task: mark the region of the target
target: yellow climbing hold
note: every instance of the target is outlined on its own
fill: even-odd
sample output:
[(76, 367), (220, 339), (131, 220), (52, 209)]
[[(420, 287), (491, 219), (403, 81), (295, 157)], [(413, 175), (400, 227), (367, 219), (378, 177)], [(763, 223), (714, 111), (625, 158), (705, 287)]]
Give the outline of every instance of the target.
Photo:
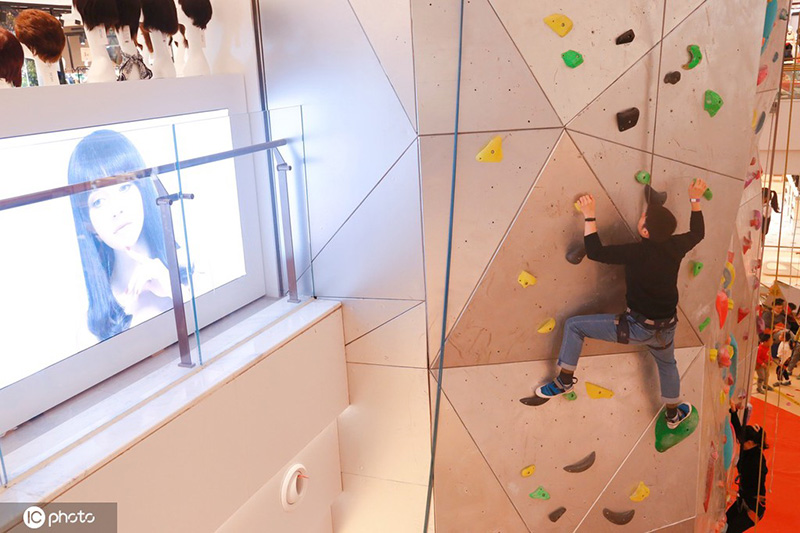
[(524, 288), (531, 286), (536, 284), (537, 280), (533, 275), (526, 271), (522, 271), (519, 275), (518, 280), (519, 284)]
[(727, 399), (724, 390), (722, 391), (720, 391), (720, 397), (719, 395), (720, 403), (721, 405), (725, 405)]
[(537, 331), (542, 334), (546, 334), (551, 332), (555, 329), (556, 323), (555, 319), (550, 318), (540, 325)]
[(589, 382), (585, 382), (586, 389), (588, 394), (590, 398), (595, 399), (609, 399), (613, 397), (614, 393), (609, 389), (593, 384)]
[(648, 486), (641, 480), (633, 494), (630, 496), (630, 500), (636, 502), (640, 502), (647, 498), (650, 494), (650, 490)]
[(496, 136), (477, 154), (476, 159), (479, 162), (489, 162), (494, 163), (501, 162), (503, 158), (502, 145), (502, 136)]
[(581, 207), (579, 202), (575, 202), (574, 205), (575, 210), (579, 213), (583, 212), (582, 211)]
[(733, 310), (735, 305), (734, 300), (731, 298), (729, 298), (728, 303), (728, 308), (729, 310)]
[(714, 362), (717, 360), (718, 354), (718, 350), (713, 348), (709, 350), (709, 357), (710, 361)]
[(545, 24), (550, 27), (553, 31), (561, 37), (565, 36), (573, 29), (573, 23), (571, 19), (565, 15), (561, 14), (552, 14), (544, 19)]
[(535, 471), (535, 465), (530, 465), (525, 468), (521, 470), (521, 476), (526, 478), (532, 476)]

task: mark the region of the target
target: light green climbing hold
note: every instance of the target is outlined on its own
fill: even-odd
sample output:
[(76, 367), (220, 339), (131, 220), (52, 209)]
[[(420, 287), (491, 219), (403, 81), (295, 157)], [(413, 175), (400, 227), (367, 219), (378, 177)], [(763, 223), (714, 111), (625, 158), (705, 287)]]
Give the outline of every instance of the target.
[(690, 61), (686, 64), (681, 67), (686, 70), (690, 70), (696, 67), (702, 60), (702, 54), (699, 46), (695, 45), (690, 45), (686, 48), (690, 55)]
[(539, 486), (534, 492), (529, 494), (530, 497), (534, 499), (545, 500), (549, 500), (550, 496), (543, 486)]
[(567, 66), (570, 68), (576, 68), (584, 62), (583, 56), (579, 53), (573, 50), (568, 51), (563, 53), (562, 58)]
[(709, 113), (710, 117), (714, 117), (718, 112), (724, 103), (722, 97), (717, 93), (711, 90), (707, 90), (705, 93), (704, 104), (704, 109)]
[(711, 319), (712, 318), (708, 317), (699, 325), (698, 329), (700, 332), (704, 331), (711, 321)]
[(703, 269), (704, 265), (702, 262), (696, 261), (692, 261), (691, 266), (692, 264), (692, 273), (693, 277), (697, 277)]
[(643, 170), (638, 172), (637, 172), (635, 176), (636, 179), (640, 184), (647, 185), (651, 184), (651, 176), (649, 172)]
[(687, 419), (679, 425), (676, 429), (672, 430), (668, 428), (664, 409), (659, 414), (655, 429), (655, 447), (658, 452), (663, 453), (687, 438), (694, 432), (698, 425), (699, 421), (699, 414), (696, 408), (692, 406), (692, 411)]
[(575, 391), (574, 390), (562, 396), (562, 397), (567, 400), (569, 401), (573, 401), (577, 400), (577, 395)]
[(703, 197), (707, 200), (709, 201), (712, 200), (713, 196), (713, 194), (710, 188), (707, 187), (703, 194)]

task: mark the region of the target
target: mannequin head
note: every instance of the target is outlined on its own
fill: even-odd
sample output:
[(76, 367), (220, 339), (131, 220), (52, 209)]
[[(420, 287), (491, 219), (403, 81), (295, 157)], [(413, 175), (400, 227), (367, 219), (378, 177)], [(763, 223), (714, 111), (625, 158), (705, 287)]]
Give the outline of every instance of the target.
[(33, 54), (45, 63), (54, 63), (58, 62), (66, 45), (66, 38), (60, 22), (54, 16), (39, 10), (29, 9), (20, 12), (15, 21), (15, 33), (20, 42), (29, 48)]
[(15, 87), (20, 87), (22, 84), (22, 68), (24, 61), (24, 54), (22, 46), (17, 38), (10, 32), (0, 26), (0, 82), (5, 81)]
[(81, 16), (85, 27), (89, 30), (91, 30), (99, 26), (115, 27), (119, 22), (119, 11), (115, 0), (73, 0), (73, 4)]
[(142, 7), (142, 0), (116, 0), (117, 7), (119, 18), (117, 25), (115, 25), (115, 29), (126, 27), (130, 27), (131, 37), (135, 39), (138, 31)]
[(199, 28), (206, 29), (208, 23), (211, 19), (213, 12), (210, 0), (178, 0), (179, 3), (184, 14), (191, 19), (193, 25)]
[(144, 27), (151, 31), (158, 31), (166, 35), (173, 35), (178, 32), (178, 24), (177, 11), (175, 5), (172, 0), (142, 0), (142, 5), (143, 23)]

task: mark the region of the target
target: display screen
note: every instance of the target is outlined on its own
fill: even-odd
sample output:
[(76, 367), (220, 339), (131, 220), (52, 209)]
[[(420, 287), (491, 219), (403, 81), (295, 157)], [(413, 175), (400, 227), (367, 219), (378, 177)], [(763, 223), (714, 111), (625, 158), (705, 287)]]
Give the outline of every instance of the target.
[[(190, 278), (197, 297), (246, 275), (235, 160), (229, 159), (204, 165), (22, 207), (0, 211), (0, 247), (4, 252), (0, 267), (0, 298), (0, 389), (171, 310), (172, 302), (167, 256), (172, 248), (164, 230), (162, 207), (157, 204), (161, 183), (168, 193), (194, 193), (195, 199), (172, 204), (173, 230), (184, 300), (191, 299)], [(0, 139), (0, 198), (9, 198), (231, 150), (233, 146), (231, 126), (227, 110), (5, 139)]]

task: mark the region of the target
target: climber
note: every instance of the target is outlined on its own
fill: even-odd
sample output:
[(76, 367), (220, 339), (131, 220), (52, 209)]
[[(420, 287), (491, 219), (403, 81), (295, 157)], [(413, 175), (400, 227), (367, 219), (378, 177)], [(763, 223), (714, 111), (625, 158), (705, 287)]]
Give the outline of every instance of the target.
[(731, 421), (736, 437), (740, 445), (740, 453), (737, 465), (739, 485), (738, 497), (727, 511), (726, 515), (728, 527), (728, 533), (741, 533), (751, 528), (762, 518), (766, 509), (766, 501), (765, 482), (768, 470), (763, 451), (769, 448), (764, 429), (757, 425), (749, 425), (742, 427), (737, 412), (742, 407), (731, 401), (730, 406)]
[(683, 257), (704, 238), (704, 222), (700, 202), (707, 185), (702, 179), (696, 179), (688, 186), (691, 205), (690, 232), (673, 236), (677, 223), (672, 213), (663, 206), (650, 203), (638, 222), (638, 233), (642, 238), (641, 242), (621, 245), (603, 246), (597, 232), (594, 198), (588, 194), (580, 198), (579, 203), (585, 218), (584, 240), (588, 258), (603, 263), (625, 265), (628, 310), (620, 315), (604, 314), (572, 317), (566, 321), (558, 362), (560, 373), (554, 380), (536, 389), (536, 397), (547, 399), (572, 391), (577, 380), (573, 378), (585, 337), (626, 344), (645, 344), (658, 365), (662, 400), (666, 405), (667, 427), (674, 430), (692, 413), (692, 405), (680, 401), (680, 378), (674, 356), (674, 337), (677, 324), (678, 274)]

